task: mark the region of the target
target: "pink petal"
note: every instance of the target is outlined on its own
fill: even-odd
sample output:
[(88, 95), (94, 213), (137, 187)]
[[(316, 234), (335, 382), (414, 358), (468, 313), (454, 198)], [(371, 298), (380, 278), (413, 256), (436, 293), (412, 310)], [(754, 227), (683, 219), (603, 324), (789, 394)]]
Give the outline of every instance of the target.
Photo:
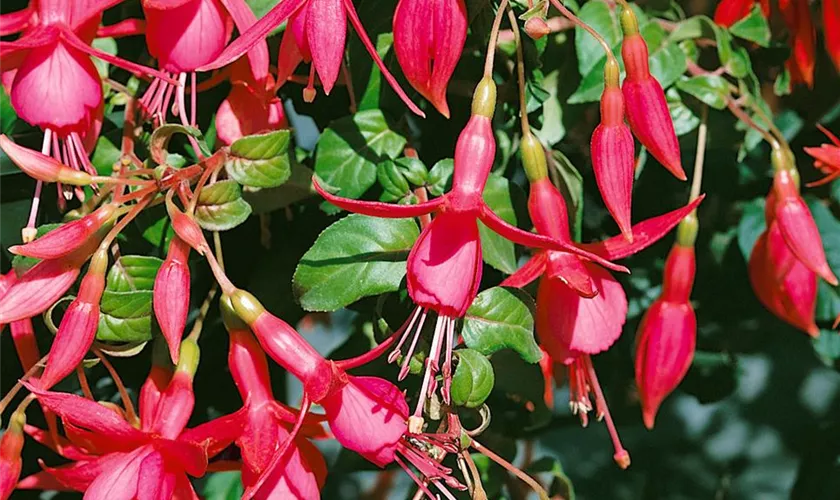
[(82, 262), (69, 256), (58, 259), (43, 260), (25, 272), (9, 290), (0, 302), (0, 324), (6, 323), (36, 316), (40, 314), (56, 302), (70, 287), (75, 281), (79, 274)]
[(149, 455), (155, 453), (151, 446), (144, 446), (124, 455), (118, 460), (113, 461), (108, 468), (101, 472), (85, 491), (84, 500), (133, 500), (138, 493), (138, 478), (142, 464)]
[[(253, 498), (261, 500), (288, 498), (297, 498), (304, 499), (320, 497), (320, 483), (318, 472), (326, 470), (326, 465), (323, 458), (316, 448), (305, 439), (296, 439), (290, 450), (286, 455), (286, 459), (279, 463), (273, 470), (268, 472), (268, 478), (255, 494)], [(302, 448), (306, 448), (307, 452), (302, 452)]]
[(408, 406), (402, 393), (398, 388), (386, 380), (375, 377), (349, 377), (348, 383), (341, 389), (324, 399), (321, 403), (327, 414), (329, 424), (336, 438), (343, 446), (360, 454), (373, 463), (381, 467), (393, 461), (397, 444), (407, 429), (406, 419), (408, 414)]
[[(276, 77), (278, 88), (283, 86), (291, 75), (292, 76), (298, 66), (304, 58), (301, 50), (297, 44), (294, 34), (287, 27), (287, 31), (283, 34), (278, 52), (278, 57)], [(295, 16), (300, 15), (297, 13), (292, 16), (289, 22), (291, 24)], [(305, 11), (304, 7), (299, 13)]]
[(106, 204), (83, 218), (66, 223), (29, 243), (10, 247), (9, 251), (14, 254), (41, 259), (53, 259), (65, 256), (76, 250), (89, 241), (106, 222), (111, 219), (117, 207), (111, 204)]
[(308, 0), (282, 0), (264, 16), (248, 29), (245, 33), (241, 33), (239, 37), (231, 43), (217, 56), (216, 60), (199, 68), (198, 71), (207, 71), (225, 66), (237, 59), (256, 44), (264, 41), (268, 33), (288, 19), (290, 15), (303, 5)]
[(591, 298), (583, 298), (557, 279), (543, 279), (538, 290), (536, 326), (540, 343), (556, 362), (569, 364), (582, 354), (596, 354), (609, 348), (619, 338), (626, 318), (627, 308), (627, 300), (621, 285), (606, 271), (594, 265), (587, 265), (589, 271), (593, 278), (598, 294)]
[(89, 21), (94, 18), (101, 15), (104, 11), (123, 1), (124, 0), (76, 0), (69, 2), (58, 0), (57, 3), (66, 5), (69, 11), (70, 17), (68, 24), (75, 30), (82, 26)]
[[(257, 405), (274, 399), (271, 385), (267, 357), (257, 341), (248, 329), (238, 329), (228, 326), (229, 334), (228, 366), (237, 388), (244, 402), (249, 405)], [(290, 422), (294, 422), (297, 418), (289, 412), (291, 418)]]
[(598, 294), (598, 290), (590, 273), (588, 265), (583, 260), (576, 256), (564, 252), (550, 251), (548, 253), (549, 258), (547, 263), (545, 275), (552, 279), (558, 279), (582, 297), (590, 298)]
[(48, 357), (45, 370), (40, 378), (40, 387), (45, 390), (50, 388), (74, 371), (77, 365), (81, 363), (93, 342), (99, 322), (100, 309), (98, 301), (94, 303), (85, 302), (77, 298), (68, 308), (63, 317)]
[(200, 445), (206, 449), (208, 457), (212, 458), (233, 442), (241, 434), (247, 413), (247, 407), (243, 407), (235, 413), (229, 414), (212, 420), (190, 429), (185, 430), (178, 439), (182, 441), (192, 442)]
[(198, 68), (213, 61), (224, 49), (229, 34), (227, 13), (219, 0), (192, 0), (173, 8), (157, 9), (151, 8), (148, 3), (144, 4), (144, 12), (147, 24), (146, 35), (150, 53), (157, 58), (161, 69), (174, 73), (193, 72)]
[(175, 474), (168, 472), (164, 469), (164, 458), (159, 452), (151, 452), (143, 460), (138, 470), (137, 491), (137, 495), (136, 500), (153, 500), (171, 498), (175, 485)]
[(306, 22), (306, 32), (314, 66), (322, 83), (325, 92), (328, 96), (335, 83), (344, 57), (347, 21), (344, 6), (341, 0), (310, 0)]
[(160, 451), (168, 464), (176, 465), (178, 470), (183, 470), (195, 477), (202, 477), (206, 471), (208, 458), (206, 450), (204, 446), (179, 438), (178, 440), (160, 439), (155, 439), (154, 444), (155, 448)]
[(99, 476), (107, 471), (112, 469), (115, 464), (122, 462), (129, 453), (110, 453), (94, 460), (86, 461), (78, 461), (67, 465), (54, 468), (48, 467), (44, 465), (43, 461), (39, 461), (45, 472), (51, 476), (59, 483), (68, 489), (78, 491), (83, 491), (87, 490), (93, 481)]
[(462, 317), (475, 298), (481, 278), (482, 270), (481, 246), (477, 224), (473, 215), (454, 212), (444, 212), (438, 216), (425, 228), (413, 247), (408, 257), (407, 268), (407, 283), (409, 295), (416, 304), (436, 311), (443, 315), (451, 317)]
[(44, 391), (24, 381), (25, 386), (34, 394), (42, 405), (59, 415), (63, 419), (82, 428), (104, 436), (109, 436), (116, 445), (130, 448), (146, 440), (146, 435), (133, 427), (121, 417), (111, 410), (94, 401), (72, 394)]
[(659, 216), (651, 218), (636, 224), (632, 227), (633, 241), (629, 242), (622, 236), (616, 236), (600, 242), (580, 245), (585, 249), (610, 260), (618, 260), (634, 254), (653, 244), (660, 239), (672, 229), (686, 216), (700, 204), (706, 195), (702, 195), (695, 200), (685, 206)]
[(782, 236), (789, 247), (799, 260), (812, 271), (834, 286), (838, 285), (838, 280), (828, 265), (819, 231), (809, 209), (801, 197), (786, 197), (776, 203), (776, 209), (775, 213)]
[(400, 218), (416, 217), (430, 213), (442, 206), (446, 200), (446, 196), (439, 197), (429, 201), (417, 204), (407, 205), (399, 205), (390, 203), (356, 200), (345, 198), (331, 194), (324, 190), (317, 179), (314, 177), (312, 183), (315, 190), (327, 201), (345, 210), (352, 212), (375, 217)]
[(146, 380), (140, 389), (139, 400), (139, 414), (142, 427), (141, 430), (148, 431), (154, 422), (154, 418), (157, 413), (158, 404), (170, 381), (173, 373), (173, 369), (154, 363), (154, 360)]
[(0, 36), (5, 36), (23, 31), (28, 27), (29, 22), (33, 15), (33, 11), (29, 6), (20, 10), (13, 12), (0, 15)]
[(522, 288), (541, 276), (545, 269), (547, 256), (546, 252), (539, 251), (518, 270), (503, 281), (499, 286)]
[(57, 491), (74, 491), (60, 482), (50, 473), (46, 471), (42, 471), (31, 475), (30, 475), (20, 480), (15, 487), (19, 490), (34, 490)]

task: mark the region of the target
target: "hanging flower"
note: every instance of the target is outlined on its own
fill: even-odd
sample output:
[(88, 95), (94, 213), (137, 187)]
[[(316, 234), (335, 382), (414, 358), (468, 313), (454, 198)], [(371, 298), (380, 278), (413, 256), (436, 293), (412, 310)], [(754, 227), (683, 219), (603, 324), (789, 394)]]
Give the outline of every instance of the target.
[(827, 176), (819, 181), (808, 184), (809, 187), (827, 184), (840, 176), (840, 140), (826, 128), (819, 124), (816, 125), (830, 140), (832, 144), (823, 144), (818, 147), (805, 147), (804, 151), (814, 158), (814, 166)]

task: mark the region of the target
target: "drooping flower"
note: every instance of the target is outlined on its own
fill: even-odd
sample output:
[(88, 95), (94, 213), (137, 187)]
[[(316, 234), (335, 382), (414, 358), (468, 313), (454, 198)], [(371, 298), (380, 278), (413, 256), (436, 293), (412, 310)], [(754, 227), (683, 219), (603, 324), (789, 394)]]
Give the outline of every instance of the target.
[[(28, 123), (45, 130), (41, 152), (74, 169), (95, 175), (96, 171), (90, 162), (86, 146), (90, 146), (98, 133), (102, 110), (103, 94), (101, 79), (89, 56), (93, 56), (139, 75), (165, 76), (155, 71), (106, 53), (91, 46), (102, 12), (120, 0), (100, 0), (79, 2), (40, 1), (29, 7), (29, 11), (38, 14), (20, 16), (17, 24), (8, 27), (8, 34), (25, 30), (21, 37), (14, 41), (0, 41), (0, 55), (3, 59), (3, 74), (12, 105), (19, 116)], [(40, 197), (40, 182), (37, 188), (28, 227), (33, 227)]]
[[(482, 272), (482, 256), (477, 221), (481, 220), (487, 227), (513, 242), (529, 246), (563, 251), (598, 263), (615, 270), (627, 270), (592, 252), (582, 250), (570, 241), (526, 232), (508, 224), (496, 215), (483, 201), (482, 194), (494, 161), (495, 145), (491, 122), (495, 103), (495, 85), (488, 77), (478, 84), (473, 103), (473, 115), (459, 137), (455, 150), (453, 183), (451, 191), (436, 199), (416, 205), (402, 205), (345, 199), (328, 193), (315, 181), (315, 189), (328, 201), (346, 210), (371, 216), (395, 218), (414, 217), (433, 212), (438, 215), (423, 230), (409, 254), (407, 264), (407, 290), (417, 307), (402, 330), (403, 336), (390, 357), (393, 361), (408, 338), (413, 338), (403, 363), (400, 378), (407, 376), (408, 364), (430, 309), (438, 314), (431, 345), (431, 355), (427, 359), (423, 390), (434, 391), (437, 385), (431, 382), (438, 371), (440, 355), (444, 354), (442, 395), (447, 402), (449, 398), (449, 385), (451, 381), (451, 355), (455, 339), (455, 321), (464, 315), (477, 294)], [(414, 415), (420, 417), (426, 395), (421, 393)]]
[(623, 8), (620, 15), (624, 38), (621, 49), (626, 71), (626, 77), (622, 85), (627, 119), (634, 134), (655, 158), (678, 179), (683, 180), (687, 178), (681, 165), (680, 148), (661, 84), (650, 74), (648, 46), (639, 31), (638, 21), (630, 8)]
[(304, 91), (305, 100), (311, 101), (315, 97), (314, 78), (316, 72), (327, 94), (331, 93), (338, 76), (344, 56), (348, 17), (363, 44), (381, 71), (384, 78), (410, 109), (422, 117), (424, 113), (408, 98), (377, 53), (375, 48), (366, 33), (351, 0), (291, 0), (279, 3), (247, 30), (243, 30), (240, 36), (224, 49), (214, 62), (205, 65), (198, 70), (216, 69), (231, 63), (264, 39), (274, 29), (288, 20), (288, 28), (283, 35), (278, 60), (278, 84), (282, 85), (288, 76), (301, 61), (311, 62), (309, 83)]
[[(188, 339), (181, 349), (181, 360), (166, 388), (158, 397), (156, 412), (141, 407), (140, 415), (154, 415), (152, 422), (140, 422), (140, 430), (126, 420), (122, 413), (91, 400), (75, 395), (41, 390), (33, 386), (29, 387), (44, 407), (56, 413), (63, 421), (68, 438), (56, 443), (50, 434), (33, 429), (29, 434), (74, 461), (69, 464), (54, 468), (44, 466), (45, 471), (22, 480), (19, 487), (40, 489), (52, 487), (57, 481), (63, 488), (85, 492), (85, 498), (96, 500), (130, 500), (134, 498), (197, 498), (187, 476), (200, 477), (206, 471), (208, 459), (229, 444), (240, 430), (237, 425), (238, 415), (228, 415), (189, 430), (184, 429), (193, 407), (192, 379), (198, 362), (198, 346)], [(152, 399), (141, 397), (141, 406)]]
[[(252, 294), (238, 289), (229, 298), (234, 311), (250, 328), (267, 354), (302, 382), (307, 400), (319, 404), (325, 409), (326, 419), (335, 438), (345, 447), (358, 453), (381, 468), (395, 460), (409, 472), (407, 462), (415, 466), (430, 481), (442, 490), (445, 485), (460, 489), (464, 487), (450, 476), (451, 470), (441, 465), (416, 447), (415, 443), (426, 439), (424, 435), (410, 431), (407, 424), (408, 408), (404, 394), (394, 385), (386, 380), (375, 377), (360, 377), (349, 375), (345, 369), (356, 365), (348, 362), (333, 362), (322, 357), (288, 324), (268, 312)], [(424, 488), (413, 472), (408, 473)]]
[(190, 294), (190, 272), (188, 263), (190, 247), (175, 234), (172, 239), (165, 259), (156, 275), (153, 290), (153, 305), (155, 316), (162, 333), (168, 344), (172, 362), (177, 364), (179, 355), (178, 350), (186, 323), (189, 310)]
[[(228, 364), (247, 411), (241, 435), (235, 441), (241, 451), (243, 460), (243, 485), (256, 498), (317, 498), (324, 483), (327, 470), (323, 457), (307, 438), (325, 436), (320, 424), (305, 415), (302, 432), (292, 438), (290, 433), (298, 417), (295, 412), (274, 399), (270, 383), (266, 356), (246, 325), (235, 315), (229, 297), (222, 298), (222, 316), (230, 338)], [(283, 460), (273, 463), (276, 453), (284, 452)]]
[[(750, 13), (756, 2), (755, 0), (721, 0), (716, 7), (714, 14), (714, 22), (722, 26), (729, 27), (745, 17)], [(761, 0), (760, 3), (764, 16), (769, 18), (770, 10), (770, 4), (769, 0)]]
[(840, 176), (840, 140), (826, 128), (819, 124), (817, 126), (830, 140), (832, 144), (823, 144), (818, 147), (804, 147), (805, 152), (814, 158), (814, 166), (827, 176), (818, 181), (808, 184), (808, 186), (817, 186), (829, 183)]
[[(522, 268), (502, 282), (503, 286), (522, 287), (542, 276), (537, 293), (536, 329), (541, 347), (552, 361), (569, 366), (572, 408), (586, 422), (586, 412), (592, 409), (588, 393), (594, 392), (599, 416), (606, 417), (615, 448), (615, 460), (624, 467), (629, 463), (629, 456), (621, 445), (611, 419), (589, 356), (607, 350), (620, 336), (627, 312), (627, 298), (619, 282), (606, 270), (592, 262), (563, 251), (549, 250), (537, 252)], [(571, 241), (568, 213), (563, 196), (548, 178), (544, 151), (538, 141), (530, 135), (522, 140), (522, 156), (531, 185), (528, 203), (529, 213), (537, 231), (561, 241)], [(602, 242), (580, 245), (588, 250), (610, 261), (623, 258), (638, 252), (660, 239), (700, 203), (702, 197), (686, 206), (632, 226), (632, 242), (623, 236), (612, 237)]]
[(434, 105), (442, 115), (449, 118), (449, 110), (446, 98), (447, 85), (461, 56), (467, 32), (467, 22), (466, 7), (463, 0), (400, 0), (393, 17), (394, 50), (404, 74), (413, 87)]
[(605, 88), (601, 100), (601, 121), (592, 134), (591, 143), (591, 153), (594, 172), (599, 190), (606, 206), (625, 238), (632, 239), (631, 223), (631, 207), (632, 191), (635, 169), (634, 144), (630, 130), (624, 122), (624, 105), (622, 92), (619, 86), (619, 69), (617, 61), (613, 58), (609, 58), (605, 70)]
[[(692, 362), (696, 341), (696, 318), (690, 299), (696, 267), (693, 236), (682, 230), (667, 258), (664, 273), (662, 294), (646, 311), (638, 328), (636, 344), (635, 375), (643, 412), (643, 419), (646, 427), (652, 430), (657, 412), (662, 402), (684, 378)], [(680, 229), (691, 226), (696, 227), (696, 218), (690, 216), (683, 221)]]
[(785, 64), (790, 73), (792, 86), (802, 82), (812, 89), (814, 80), (816, 33), (812, 18), (808, 0), (778, 0), (779, 9), (788, 29), (789, 35), (788, 43), (792, 50), (792, 55)]

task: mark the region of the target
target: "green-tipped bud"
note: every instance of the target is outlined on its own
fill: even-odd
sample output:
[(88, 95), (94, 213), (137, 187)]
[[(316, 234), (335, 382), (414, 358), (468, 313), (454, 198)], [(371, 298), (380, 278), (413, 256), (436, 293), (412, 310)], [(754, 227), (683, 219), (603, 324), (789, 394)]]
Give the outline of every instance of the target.
[(535, 182), (547, 177), (548, 173), (545, 152), (544, 148), (536, 137), (533, 134), (529, 133), (523, 136), (520, 147), (522, 162), (527, 176), (530, 182)]
[(699, 222), (695, 211), (692, 211), (682, 220), (678, 226), (677, 233), (677, 239), (676, 237), (677, 244), (683, 247), (693, 247), (696, 241), (699, 228)]
[(107, 248), (99, 248), (92, 256), (88, 270), (88, 273), (103, 276), (105, 275), (109, 261), (108, 256), (108, 249)]
[(788, 147), (777, 144), (774, 144), (771, 153), (771, 163), (775, 172), (780, 172), (784, 171), (788, 173), (795, 185), (798, 191), (800, 188), (800, 178), (799, 173), (796, 167), (795, 158), (792, 152)]
[(472, 114), (484, 116), (488, 118), (492, 118), (494, 114), (496, 102), (496, 86), (491, 77), (485, 76), (477, 85), (473, 95), (472, 108)]
[(236, 312), (230, 296), (225, 295), (220, 300), (220, 304), (221, 316), (226, 329), (230, 332), (236, 330), (248, 330), (249, 328), (247, 324), (240, 318)]
[(255, 296), (244, 290), (238, 289), (230, 296), (231, 303), (236, 314), (240, 319), (249, 325), (253, 324), (265, 310), (265, 309)]
[(189, 374), (190, 376), (194, 376), (198, 367), (200, 359), (200, 349), (197, 343), (191, 339), (187, 339), (181, 342), (179, 358), (176, 370), (179, 372), (183, 372)]
[(604, 76), (605, 86), (608, 88), (618, 88), (620, 85), (620, 67), (615, 57), (611, 55), (607, 60), (604, 71)]
[(632, 9), (628, 7), (621, 8), (620, 21), (625, 38), (639, 33), (639, 27), (637, 18)]

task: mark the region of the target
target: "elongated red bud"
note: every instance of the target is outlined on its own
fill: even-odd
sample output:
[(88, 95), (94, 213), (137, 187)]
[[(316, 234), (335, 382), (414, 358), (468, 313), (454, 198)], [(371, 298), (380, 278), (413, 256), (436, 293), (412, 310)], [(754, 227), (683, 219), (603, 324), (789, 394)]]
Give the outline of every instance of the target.
[(784, 169), (777, 171), (774, 177), (774, 185), (775, 201), (774, 214), (782, 235), (789, 248), (804, 265), (831, 284), (836, 286), (838, 281), (828, 264), (819, 231), (809, 209), (799, 194), (798, 183), (798, 175), (795, 170)]
[(694, 353), (696, 341), (696, 317), (689, 299), (695, 276), (695, 254), (693, 246), (686, 246), (676, 243), (672, 248), (667, 259), (663, 281), (663, 295), (650, 306), (641, 321), (637, 335), (636, 364), (636, 380), (642, 405), (645, 426), (649, 429), (653, 427), (656, 414), (662, 402), (680, 383), (689, 369)]
[(106, 249), (100, 249), (93, 256), (87, 273), (81, 282), (79, 294), (66, 311), (61, 321), (48, 357), (46, 367), (40, 381), (40, 388), (47, 390), (71, 373), (84, 358), (94, 339), (99, 322), (100, 308), (100, 301), (105, 285), (105, 275), (109, 258)]
[(638, 30), (638, 23), (631, 9), (623, 8), (621, 14), (621, 23), (625, 34), (621, 49), (626, 71), (626, 77), (622, 85), (627, 119), (634, 134), (639, 140), (661, 164), (680, 180), (688, 179), (682, 167), (679, 145), (663, 90), (659, 82), (651, 75), (648, 62), (649, 52), (645, 41)]
[(112, 218), (118, 207), (113, 204), (106, 204), (85, 217), (67, 223), (24, 245), (16, 245), (9, 248), (10, 252), (17, 255), (42, 259), (53, 259), (62, 257), (71, 253), (83, 245), (108, 223), (112, 221)]
[(3, 133), (0, 137), (0, 147), (17, 166), (25, 173), (34, 179), (46, 182), (58, 182), (69, 185), (84, 186), (93, 183), (90, 175), (84, 172), (73, 169), (42, 153), (17, 145)]
[(252, 294), (243, 290), (238, 290), (230, 296), (231, 304), (238, 317), (248, 324), (264, 350), (273, 360), (293, 374), (304, 383), (304, 389), (313, 401), (318, 401), (328, 393), (334, 382), (334, 376), (329, 362), (322, 357), (292, 326), (268, 312)]
[(24, 443), (24, 429), (26, 422), (25, 413), (22, 411), (16, 411), (11, 418), (8, 427), (0, 439), (0, 500), (4, 500), (8, 499), (14, 490), (20, 476), (22, 465), (21, 453)]
[(591, 140), (591, 153), (594, 173), (599, 190), (607, 208), (627, 241), (633, 241), (631, 214), (631, 204), (635, 167), (634, 144), (631, 132), (624, 122), (624, 101), (621, 89), (618, 84), (619, 70), (617, 61), (611, 58), (608, 62), (605, 71), (606, 86), (601, 99), (601, 122), (593, 133)]
[(24, 372), (26, 372), (39, 361), (41, 357), (36, 338), (32, 322), (30, 318), (20, 320), (10, 323), (10, 330), (16, 350)]
[(271, 388), (269, 371), (266, 355), (246, 324), (236, 315), (229, 297), (223, 297), (220, 302), (223, 321), (229, 333), (230, 344), (228, 356), (228, 364), (235, 383), (244, 402), (256, 404), (263, 401), (269, 401), (274, 399)]
[(151, 432), (156, 433), (168, 439), (174, 439), (178, 437), (186, 426), (192, 413), (195, 401), (193, 389), (193, 381), (200, 359), (200, 350), (197, 343), (189, 338), (181, 342), (179, 361), (165, 391), (161, 396), (157, 406), (157, 412), (151, 427)]
[(399, 63), (407, 79), (414, 88), (434, 105), (442, 115), (449, 118), (449, 110), (446, 98), (447, 85), (461, 56), (467, 32), (467, 18), (464, 0), (399, 0), (393, 19), (394, 49)]
[(167, 255), (156, 276), (153, 291), (153, 305), (156, 318), (169, 347), (170, 355), (172, 362), (177, 364), (179, 357), (178, 351), (186, 324), (189, 309), (190, 293), (190, 272), (188, 263), (190, 248), (183, 240), (176, 235), (172, 238)]

